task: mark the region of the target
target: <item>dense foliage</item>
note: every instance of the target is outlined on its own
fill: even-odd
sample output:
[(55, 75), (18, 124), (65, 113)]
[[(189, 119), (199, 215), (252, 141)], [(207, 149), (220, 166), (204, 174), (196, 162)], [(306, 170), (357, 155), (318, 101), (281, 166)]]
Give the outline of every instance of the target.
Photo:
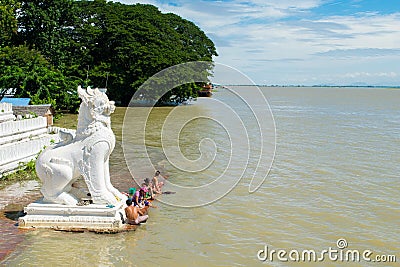
[(14, 88), (15, 97), (30, 97), (32, 104), (41, 104), (48, 103), (59, 109), (69, 110), (73, 111), (77, 110), (79, 104), (79, 100), (76, 94), (75, 89), (78, 84), (76, 80), (64, 76), (60, 71), (55, 69), (38, 51), (29, 49), (25, 46), (17, 46), (15, 47), (6, 47), (0, 50), (0, 66), (2, 66), (0, 73), (0, 88)]
[[(164, 69), (177, 64), (192, 61), (201, 61), (212, 62), (212, 57), (217, 55), (213, 42), (194, 24), (174, 14), (163, 14), (154, 6), (141, 4), (127, 5), (116, 2), (108, 2), (104, 0), (86, 1), (59, 0), (49, 1), (32, 0), (28, 1), (1, 0), (5, 7), (1, 7), (1, 20), (0, 31), (8, 36), (0, 45), (0, 89), (15, 88), (18, 96), (30, 96), (38, 101), (47, 101), (50, 97), (56, 104), (56, 108), (72, 110), (76, 108), (77, 99), (75, 91), (77, 84), (105, 87), (107, 83), (109, 97), (126, 106), (136, 90), (151, 76)], [(161, 98), (166, 101), (172, 93), (183, 99), (195, 95), (197, 86), (195, 82), (176, 88)], [(206, 82), (212, 64), (203, 64), (204, 68), (197, 71), (197, 76), (201, 74)], [(18, 19), (18, 23), (3, 23), (3, 13)]]
[(16, 17), (17, 11), (20, 7), (20, 2), (16, 0), (0, 0), (0, 46), (3, 46), (11, 44), (11, 39), (13, 36), (17, 31), (17, 21)]

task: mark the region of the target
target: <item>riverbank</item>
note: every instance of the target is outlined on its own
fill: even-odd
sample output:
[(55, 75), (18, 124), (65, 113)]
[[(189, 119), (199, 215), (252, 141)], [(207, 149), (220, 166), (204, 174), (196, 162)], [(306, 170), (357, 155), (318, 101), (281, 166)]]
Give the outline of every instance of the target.
[(40, 186), (39, 182), (35, 180), (26, 180), (22, 181), (19, 181), (7, 186), (0, 190), (0, 226), (2, 237), (0, 240), (0, 262), (16, 249), (25, 239), (25, 231), (21, 231), (17, 226), (18, 218), (23, 215), (23, 208), (40, 197), (41, 195), (39, 190)]
[(7, 187), (11, 185), (15, 184), (19, 182), (32, 181), (39, 181), (39, 179), (36, 174), (35, 169), (35, 163), (33, 160), (23, 165), (20, 169), (15, 172), (10, 173), (0, 178), (0, 190), (4, 190)]

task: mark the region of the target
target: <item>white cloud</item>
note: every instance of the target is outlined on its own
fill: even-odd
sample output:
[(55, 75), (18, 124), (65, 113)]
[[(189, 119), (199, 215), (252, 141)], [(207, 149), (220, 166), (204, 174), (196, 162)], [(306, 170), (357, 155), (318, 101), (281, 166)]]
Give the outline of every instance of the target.
[[(267, 1), (263, 0), (200, 1), (180, 0), (178, 7), (167, 3), (161, 4), (154, 0), (145, 1), (119, 1), (130, 4), (138, 2), (152, 4), (159, 7), (162, 12), (172, 12), (194, 22), (210, 36), (215, 43), (220, 56), (216, 58), (217, 62), (233, 66), (247, 74), (256, 82), (271, 81), (270, 83), (297, 83), (307, 82), (312, 83), (324, 83), (330, 76), (341, 77), (348, 79), (370, 79), (375, 78), (377, 82), (387, 82), (400, 84), (400, 77), (396, 75), (375, 75), (379, 73), (397, 73), (400, 59), (400, 12), (384, 15), (374, 12), (341, 16), (313, 16), (312, 9), (322, 5), (332, 4), (336, 2), (317, 0), (271, 0)], [(371, 75), (360, 75), (346, 76), (338, 71), (349, 73), (370, 73)]]
[(393, 72), (381, 72), (377, 73), (361, 72), (356, 72), (352, 73), (347, 73), (342, 77), (351, 78), (358, 78), (369, 77), (367, 78), (374, 77), (386, 77), (395, 78), (399, 76), (397, 73)]
[(333, 58), (342, 58), (346, 59), (347, 58), (368, 57), (384, 57), (386, 56), (391, 57), (396, 55), (399, 56), (400, 54), (400, 49), (398, 48), (391, 49), (377, 48), (354, 48), (352, 49), (340, 49), (328, 50), (330, 51), (316, 53), (316, 55), (321, 56), (325, 56)]

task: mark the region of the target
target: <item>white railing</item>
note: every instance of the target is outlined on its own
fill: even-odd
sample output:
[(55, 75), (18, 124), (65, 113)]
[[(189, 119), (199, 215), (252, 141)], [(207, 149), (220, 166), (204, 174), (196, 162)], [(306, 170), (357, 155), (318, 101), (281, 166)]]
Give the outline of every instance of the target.
[(10, 136), (15, 134), (19, 134), (39, 129), (46, 128), (47, 126), (47, 121), (45, 117), (36, 117), (38, 118), (20, 120), (18, 121), (8, 121), (0, 123), (0, 138), (3, 137)]

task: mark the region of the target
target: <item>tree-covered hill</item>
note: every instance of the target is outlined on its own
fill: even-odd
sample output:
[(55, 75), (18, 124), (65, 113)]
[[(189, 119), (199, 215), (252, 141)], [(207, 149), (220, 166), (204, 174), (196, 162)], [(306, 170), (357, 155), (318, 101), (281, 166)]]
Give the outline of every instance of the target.
[[(110, 98), (126, 105), (140, 85), (157, 72), (174, 65), (191, 61), (203, 61), (212, 62), (213, 56), (217, 56), (214, 44), (201, 29), (191, 22), (171, 13), (163, 14), (155, 6), (141, 4), (127, 5), (116, 2), (108, 2), (104, 0), (86, 1), (61, 0), (45, 1), (34, 0), (30, 1), (0, 0), (0, 28), (1, 32), (0, 51), (0, 93), (8, 88), (16, 88), (16, 97), (32, 97), (36, 102), (55, 101), (56, 108), (72, 110), (77, 109), (77, 95), (73, 92), (78, 84), (105, 87), (107, 78), (107, 87)], [(182, 99), (196, 95), (196, 83), (174, 89), (174, 93)], [(204, 74), (204, 80), (212, 65), (198, 72)], [(162, 99), (168, 99), (169, 95), (165, 95)]]

